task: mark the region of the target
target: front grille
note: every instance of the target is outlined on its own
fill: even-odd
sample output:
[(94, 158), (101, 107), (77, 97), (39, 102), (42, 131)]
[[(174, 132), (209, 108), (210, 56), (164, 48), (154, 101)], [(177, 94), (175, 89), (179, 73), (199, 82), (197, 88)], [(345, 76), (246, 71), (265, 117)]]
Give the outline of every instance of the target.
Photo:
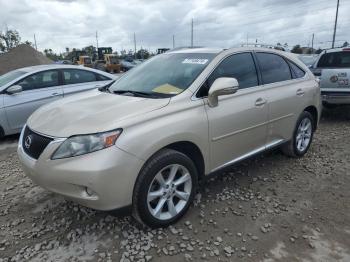
[(23, 150), (30, 156), (35, 159), (38, 159), (44, 150), (47, 146), (53, 139), (51, 138), (40, 135), (34, 132), (30, 129), (26, 127), (23, 134), (22, 143)]

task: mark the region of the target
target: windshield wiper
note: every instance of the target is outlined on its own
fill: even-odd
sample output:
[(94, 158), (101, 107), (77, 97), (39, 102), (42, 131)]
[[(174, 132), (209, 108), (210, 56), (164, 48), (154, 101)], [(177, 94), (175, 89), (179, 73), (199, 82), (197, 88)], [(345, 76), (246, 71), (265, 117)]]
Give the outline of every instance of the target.
[(98, 88), (98, 90), (102, 92), (107, 92), (105, 91), (110, 92), (109, 88), (113, 83), (114, 85), (115, 80), (105, 85)]
[(113, 93), (118, 94), (124, 94), (129, 93), (135, 95), (133, 96), (148, 97), (158, 97), (154, 95), (154, 94), (146, 92), (130, 90), (114, 90)]

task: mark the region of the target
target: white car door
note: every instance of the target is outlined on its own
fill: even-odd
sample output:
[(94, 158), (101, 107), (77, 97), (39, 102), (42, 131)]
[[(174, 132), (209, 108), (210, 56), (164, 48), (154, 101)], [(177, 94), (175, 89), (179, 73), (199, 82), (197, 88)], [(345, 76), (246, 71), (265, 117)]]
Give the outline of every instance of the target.
[(58, 70), (48, 70), (30, 75), (15, 83), (15, 85), (20, 85), (24, 91), (13, 94), (9, 94), (5, 92), (3, 100), (5, 112), (7, 117), (8, 123), (13, 132), (19, 132), (31, 114), (42, 105), (53, 101), (63, 97), (63, 93), (62, 88), (59, 83)]
[(62, 76), (64, 85), (63, 86), (63, 90), (64, 96), (66, 96), (82, 92), (101, 87), (111, 82), (111, 80), (106, 77), (90, 71), (81, 69), (62, 69)]

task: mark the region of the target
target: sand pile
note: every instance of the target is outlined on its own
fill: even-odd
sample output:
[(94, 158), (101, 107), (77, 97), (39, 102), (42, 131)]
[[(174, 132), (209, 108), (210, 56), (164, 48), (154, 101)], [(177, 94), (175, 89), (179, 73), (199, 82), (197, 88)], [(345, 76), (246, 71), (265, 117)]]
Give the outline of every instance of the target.
[(50, 64), (54, 62), (30, 46), (25, 44), (22, 44), (17, 47), (4, 54), (0, 54), (0, 75), (1, 75), (10, 71), (16, 69), (29, 66), (37, 65)]

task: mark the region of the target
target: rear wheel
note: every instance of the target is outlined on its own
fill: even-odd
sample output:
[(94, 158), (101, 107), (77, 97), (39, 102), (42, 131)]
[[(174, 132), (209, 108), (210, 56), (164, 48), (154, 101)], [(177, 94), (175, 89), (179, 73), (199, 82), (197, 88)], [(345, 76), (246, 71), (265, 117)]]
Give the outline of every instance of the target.
[(192, 160), (185, 155), (177, 151), (168, 149), (164, 149), (152, 157), (145, 165), (140, 174), (135, 186), (133, 198), (133, 215), (139, 222), (153, 228), (158, 227), (165, 227), (175, 222), (182, 217), (189, 207), (193, 199), (197, 185), (197, 171)]
[(310, 113), (305, 110), (300, 116), (298, 120), (293, 134), (293, 138), (285, 145), (282, 148), (283, 153), (291, 157), (301, 157), (306, 154), (311, 144), (313, 138), (313, 134), (315, 129), (315, 121)]

